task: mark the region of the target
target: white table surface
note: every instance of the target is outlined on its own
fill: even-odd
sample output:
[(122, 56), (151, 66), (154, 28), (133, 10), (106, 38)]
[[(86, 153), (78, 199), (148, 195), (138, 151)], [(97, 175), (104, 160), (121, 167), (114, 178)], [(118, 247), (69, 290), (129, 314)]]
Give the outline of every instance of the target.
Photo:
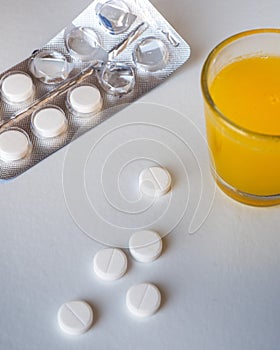
[[(160, 10), (190, 44), (192, 49), (192, 59), (162, 85), (141, 99), (142, 104), (135, 104), (89, 133), (67, 149), (62, 150), (15, 180), (0, 185), (0, 350), (71, 349), (114, 349), (269, 350), (278, 350), (280, 345), (280, 272), (279, 207), (260, 209), (248, 207), (236, 203), (214, 188), (208, 169), (202, 101), (200, 89), (200, 74), (203, 62), (213, 46), (230, 35), (251, 28), (279, 26), (280, 2), (275, 0), (211, 0), (153, 0), (154, 5)], [(39, 48), (74, 18), (90, 1), (84, 0), (15, 1), (0, 0), (0, 71), (5, 70), (28, 56), (34, 49)], [(129, 273), (116, 283), (104, 284), (97, 280), (92, 274), (92, 257), (106, 242), (124, 245), (128, 236), (142, 226), (156, 229), (164, 236), (164, 254), (155, 264), (141, 265), (129, 260)], [(148, 202), (137, 197), (136, 178), (140, 168), (158, 161), (168, 167), (175, 179), (173, 194), (147, 208)], [(63, 302), (74, 299), (85, 299), (94, 307), (96, 317), (93, 329), (83, 336), (73, 339), (62, 334), (58, 328), (56, 318), (57, 310)], [(145, 321), (134, 320), (128, 313), (125, 306), (125, 294), (130, 285), (145, 281), (154, 282), (163, 292), (163, 304), (157, 315)], [(92, 206), (85, 199), (79, 175), (79, 159), (85, 165), (85, 158), (96, 140), (99, 144), (92, 151), (86, 167), (85, 183)], [(124, 166), (118, 184), (117, 173)]]

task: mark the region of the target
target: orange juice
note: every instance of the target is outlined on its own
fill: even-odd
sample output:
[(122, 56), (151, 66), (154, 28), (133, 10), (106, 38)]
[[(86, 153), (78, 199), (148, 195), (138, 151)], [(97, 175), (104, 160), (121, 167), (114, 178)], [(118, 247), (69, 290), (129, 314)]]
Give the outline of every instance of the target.
[(254, 132), (271, 135), (280, 135), (280, 57), (251, 57), (238, 60), (228, 65), (220, 71), (213, 81), (210, 87), (210, 92), (215, 104), (224, 115), (232, 121), (243, 128)]
[[(234, 198), (248, 204), (259, 205), (276, 204), (280, 202), (278, 197), (280, 193), (280, 136), (280, 91), (280, 57), (250, 57), (237, 60), (224, 67), (216, 76), (209, 87), (209, 91), (217, 110), (213, 110), (209, 105), (205, 106), (208, 141), (212, 154), (214, 171), (218, 183), (223, 190)], [(225, 115), (226, 119), (218, 118), (216, 114)]]

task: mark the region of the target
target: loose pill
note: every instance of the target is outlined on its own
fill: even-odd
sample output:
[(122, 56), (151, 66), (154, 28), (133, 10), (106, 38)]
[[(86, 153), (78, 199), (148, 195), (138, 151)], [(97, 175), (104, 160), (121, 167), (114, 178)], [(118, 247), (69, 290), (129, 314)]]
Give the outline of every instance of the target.
[(65, 114), (62, 109), (54, 106), (49, 106), (41, 109), (35, 112), (32, 117), (32, 126), (35, 134), (41, 137), (45, 138), (49, 138), (56, 137), (60, 135), (67, 130), (67, 120)]
[(99, 251), (94, 257), (93, 266), (95, 274), (100, 278), (107, 281), (111, 281), (116, 280), (122, 277), (126, 273), (127, 269), (127, 258), (125, 254), (119, 249), (113, 248), (104, 249)]
[(28, 136), (23, 130), (14, 128), (15, 129), (6, 130), (0, 134), (0, 158), (4, 161), (8, 162), (12, 161), (16, 161), (24, 158), (28, 154), (31, 144)]
[(2, 83), (1, 89), (3, 98), (8, 102), (15, 103), (22, 103), (27, 101), (33, 96), (34, 92), (34, 87), (33, 82), (30, 76), (24, 73), (19, 72), (15, 72), (10, 74), (3, 78)]
[(144, 194), (151, 197), (158, 197), (162, 196), (166, 194), (170, 191), (172, 181), (171, 176), (167, 169), (159, 167), (152, 167), (142, 171), (139, 177), (139, 190)]
[(126, 302), (128, 310), (134, 315), (141, 318), (147, 317), (152, 315), (156, 313), (160, 306), (161, 302), (161, 294), (158, 288), (154, 284), (142, 283), (144, 284), (133, 285), (128, 291), (126, 297)]
[(90, 305), (83, 301), (72, 301), (66, 303), (61, 306), (58, 312), (58, 323), (62, 331), (70, 335), (80, 335), (84, 333), (90, 329), (93, 323), (93, 311)]
[(103, 102), (102, 97), (98, 88), (92, 85), (84, 85), (75, 88), (69, 91), (68, 99), (68, 103), (71, 109), (73, 109), (75, 113), (82, 114), (93, 114), (97, 113), (101, 110)]
[(151, 262), (156, 260), (160, 255), (162, 251), (162, 240), (160, 236), (157, 232), (151, 231), (139, 231), (132, 235), (129, 241), (129, 249), (131, 254), (137, 261), (145, 263)]

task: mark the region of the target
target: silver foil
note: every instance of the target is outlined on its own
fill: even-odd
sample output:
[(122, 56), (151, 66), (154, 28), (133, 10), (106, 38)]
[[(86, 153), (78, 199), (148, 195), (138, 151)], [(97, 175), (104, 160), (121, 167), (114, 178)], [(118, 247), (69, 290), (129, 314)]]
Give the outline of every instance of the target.
[[(115, 35), (107, 31), (101, 24), (96, 12), (105, 1), (96, 0), (87, 8), (68, 26), (59, 33), (40, 50), (57, 51), (65, 55), (74, 68), (65, 82), (55, 85), (47, 85), (32, 76), (30, 69), (30, 63), (34, 55), (21, 62), (0, 75), (0, 80), (7, 73), (15, 71), (21, 71), (29, 74), (32, 78), (36, 89), (34, 98), (29, 104), (17, 106), (6, 103), (1, 98), (0, 105), (0, 132), (14, 127), (22, 129), (28, 133), (32, 146), (31, 152), (22, 160), (11, 162), (0, 161), (0, 179), (7, 180), (16, 177), (71, 142), (75, 138), (93, 128), (164, 81), (167, 77), (187, 61), (190, 55), (190, 47), (154, 7), (148, 0), (124, 0), (131, 11), (134, 21), (125, 32)], [(103, 99), (103, 107), (101, 112), (89, 119), (80, 118), (72, 115), (66, 107), (66, 96), (69, 88), (85, 83), (93, 84), (100, 88)], [(116, 96), (106, 93), (100, 86), (98, 77), (99, 71), (102, 67), (102, 61), (106, 60), (125, 63), (132, 66), (135, 70), (136, 81), (133, 90), (126, 94)], [(42, 139), (34, 135), (31, 128), (31, 116), (34, 111), (48, 104), (57, 105), (64, 111), (68, 120), (68, 127), (67, 132), (60, 136), (52, 139)], [(65, 36), (73, 27), (93, 27), (101, 41), (101, 49), (97, 62), (84, 62), (76, 60), (68, 52), (65, 43)], [(158, 38), (164, 42), (168, 49), (168, 61), (165, 67), (155, 72), (146, 71), (136, 65), (133, 59), (133, 53), (137, 44), (147, 37), (153, 37)]]

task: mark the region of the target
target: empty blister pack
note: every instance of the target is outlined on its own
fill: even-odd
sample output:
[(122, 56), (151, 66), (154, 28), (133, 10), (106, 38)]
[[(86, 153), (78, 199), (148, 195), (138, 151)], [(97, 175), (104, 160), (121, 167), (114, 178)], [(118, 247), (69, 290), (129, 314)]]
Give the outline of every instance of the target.
[(41, 49), (34, 52), (32, 56), (0, 75), (0, 179), (5, 180), (16, 177), (72, 141), (76, 137), (93, 128), (162, 82), (190, 57), (190, 49), (188, 45), (151, 4), (148, 0), (96, 0), (70, 24)]

